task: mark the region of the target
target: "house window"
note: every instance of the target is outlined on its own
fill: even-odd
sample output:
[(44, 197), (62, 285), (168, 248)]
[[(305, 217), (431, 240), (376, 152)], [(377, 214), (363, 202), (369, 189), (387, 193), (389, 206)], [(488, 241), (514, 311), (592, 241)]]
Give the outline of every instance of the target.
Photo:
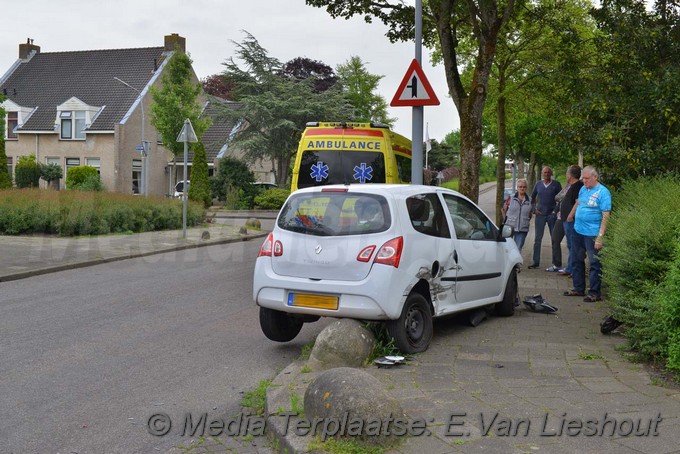
[(7, 118), (6, 139), (17, 139), (17, 135), (14, 131), (18, 124), (18, 112), (7, 112)]
[(141, 187), (141, 181), (142, 161), (139, 159), (134, 159), (132, 167), (132, 190), (133, 194), (139, 194)]
[(86, 158), (86, 165), (89, 166), (95, 167), (97, 169), (97, 173), (100, 174), (100, 158)]
[(64, 140), (80, 139), (79, 140), (85, 139), (85, 134), (84, 130), (86, 125), (86, 111), (61, 111), (59, 115), (61, 123), (61, 131), (60, 138)]
[(78, 158), (66, 158), (66, 173), (65, 178), (70, 168), (75, 167), (80, 165), (80, 159)]
[(8, 155), (7, 160), (7, 165), (10, 179), (12, 179), (13, 173), (12, 174), (13, 161), (13, 157), (9, 157)]

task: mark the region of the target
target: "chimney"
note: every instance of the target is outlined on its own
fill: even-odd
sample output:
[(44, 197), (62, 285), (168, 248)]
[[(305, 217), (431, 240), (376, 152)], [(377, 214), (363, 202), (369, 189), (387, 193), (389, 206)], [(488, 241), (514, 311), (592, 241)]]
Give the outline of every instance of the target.
[(33, 43), (33, 39), (27, 37), (27, 42), (19, 45), (19, 57), (21, 60), (28, 61), (35, 54), (40, 53), (40, 46), (34, 45)]
[(183, 53), (186, 53), (186, 39), (176, 33), (172, 33), (174, 34), (164, 36), (164, 43), (165, 51), (173, 51), (177, 49)]

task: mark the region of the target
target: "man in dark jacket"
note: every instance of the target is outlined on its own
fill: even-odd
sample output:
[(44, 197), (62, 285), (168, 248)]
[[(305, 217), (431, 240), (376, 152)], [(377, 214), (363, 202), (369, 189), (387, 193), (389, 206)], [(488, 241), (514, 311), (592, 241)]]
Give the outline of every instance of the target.
[(563, 222), (564, 231), (569, 252), (569, 256), (567, 262), (567, 266), (558, 272), (562, 275), (570, 275), (573, 268), (573, 263), (575, 255), (575, 251), (572, 245), (572, 241), (574, 229), (574, 221), (568, 221), (568, 216), (577, 200), (579, 192), (584, 183), (580, 180), (581, 174), (581, 168), (576, 165), (571, 165), (567, 170), (566, 176), (569, 187), (560, 207), (560, 216)]
[(556, 221), (555, 206), (555, 197), (562, 189), (561, 184), (556, 180), (552, 179), (553, 172), (551, 168), (547, 166), (542, 169), (542, 180), (536, 183), (531, 195), (531, 200), (534, 205), (535, 219), (535, 235), (532, 264), (528, 268), (532, 269), (540, 267), (541, 244), (546, 224), (547, 224), (552, 240), (552, 232)]

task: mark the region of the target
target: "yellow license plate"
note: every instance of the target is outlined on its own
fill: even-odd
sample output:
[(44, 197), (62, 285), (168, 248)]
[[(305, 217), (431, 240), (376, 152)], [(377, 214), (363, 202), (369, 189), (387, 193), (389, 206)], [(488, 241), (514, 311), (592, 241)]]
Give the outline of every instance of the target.
[(289, 293), (288, 298), (288, 306), (294, 306), (316, 308), (322, 309), (337, 310), (339, 298), (336, 296), (321, 295), (315, 294), (293, 293)]

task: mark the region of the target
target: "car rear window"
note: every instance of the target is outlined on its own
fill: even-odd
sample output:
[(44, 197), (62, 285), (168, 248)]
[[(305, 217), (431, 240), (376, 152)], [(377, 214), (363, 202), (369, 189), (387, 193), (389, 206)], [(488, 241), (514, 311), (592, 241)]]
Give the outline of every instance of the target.
[(384, 155), (379, 152), (357, 151), (338, 151), (334, 150), (320, 151), (303, 151), (298, 177), (298, 188), (336, 184), (373, 183), (386, 183)]
[(320, 192), (320, 193), (292, 195), (282, 209), (277, 222), (279, 227), (285, 230), (312, 235), (324, 236), (355, 235), (383, 232), (391, 227), (390, 209), (386, 199), (380, 195), (344, 192)]

